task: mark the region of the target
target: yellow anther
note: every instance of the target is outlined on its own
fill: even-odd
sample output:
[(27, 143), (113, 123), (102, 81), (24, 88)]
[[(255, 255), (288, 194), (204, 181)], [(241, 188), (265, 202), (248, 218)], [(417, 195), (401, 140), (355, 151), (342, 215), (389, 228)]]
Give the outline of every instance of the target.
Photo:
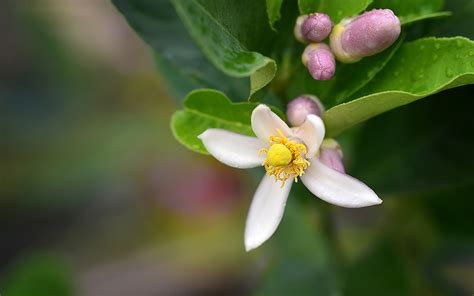
[(270, 148), (267, 153), (267, 163), (273, 166), (284, 166), (289, 164), (292, 160), (292, 154), (291, 152), (285, 145), (281, 144), (273, 144)]
[(282, 181), (282, 188), (286, 180), (292, 176), (295, 178), (295, 182), (297, 182), (299, 177), (304, 174), (304, 170), (311, 164), (304, 158), (307, 151), (306, 146), (302, 144), (293, 142), (283, 135), (281, 131), (277, 129), (278, 136), (270, 136), (269, 139), (270, 149), (261, 149), (259, 153), (264, 152), (268, 155), (263, 163), (268, 175), (274, 177), (276, 181)]

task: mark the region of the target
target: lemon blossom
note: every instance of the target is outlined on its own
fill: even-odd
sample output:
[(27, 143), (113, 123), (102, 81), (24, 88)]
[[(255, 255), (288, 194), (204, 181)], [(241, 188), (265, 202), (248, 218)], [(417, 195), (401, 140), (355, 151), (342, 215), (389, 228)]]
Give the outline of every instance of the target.
[(209, 153), (222, 163), (237, 168), (251, 168), (263, 165), (267, 173), (259, 185), (253, 198), (247, 218), (245, 232), (245, 247), (247, 251), (257, 248), (275, 232), (282, 218), (286, 203), (292, 184), (300, 179), (303, 183), (313, 194), (330, 203), (340, 206), (354, 208), (376, 205), (382, 202), (372, 189), (357, 179), (328, 167), (319, 160), (319, 149), (325, 134), (325, 127), (320, 117), (312, 114), (307, 115), (305, 121), (299, 126), (291, 128), (265, 105), (260, 104), (253, 110), (251, 118), (251, 125), (256, 137), (252, 137), (221, 129), (208, 129), (199, 136)]

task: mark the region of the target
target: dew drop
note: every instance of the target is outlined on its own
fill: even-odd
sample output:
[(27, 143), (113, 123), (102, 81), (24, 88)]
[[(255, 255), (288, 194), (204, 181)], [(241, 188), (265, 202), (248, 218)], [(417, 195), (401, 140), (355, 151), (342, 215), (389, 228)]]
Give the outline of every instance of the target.
[(448, 78), (451, 78), (454, 74), (453, 72), (450, 68), (446, 68), (445, 73)]
[(470, 57), (474, 56), (474, 51), (470, 51), (469, 54), (469, 56), (472, 56)]
[(458, 39), (457, 41), (456, 39), (456, 45), (458, 48), (462, 48), (463, 46), (463, 45), (462, 41)]
[(424, 50), (425, 46), (425, 44), (424, 46), (423, 44), (419, 46), (420, 51), (421, 50)]
[(440, 49), (441, 45), (439, 43), (435, 43), (434, 47), (435, 45), (435, 49)]
[(343, 12), (342, 10), (338, 10), (337, 13), (338, 16), (340, 16), (344, 13)]
[(432, 57), (433, 62), (434, 61), (437, 61), (438, 57), (437, 53), (436, 55), (435, 53)]
[(417, 81), (423, 79), (424, 77), (424, 73), (421, 71), (416, 71), (411, 73), (413, 74), (411, 75), (413, 80)]

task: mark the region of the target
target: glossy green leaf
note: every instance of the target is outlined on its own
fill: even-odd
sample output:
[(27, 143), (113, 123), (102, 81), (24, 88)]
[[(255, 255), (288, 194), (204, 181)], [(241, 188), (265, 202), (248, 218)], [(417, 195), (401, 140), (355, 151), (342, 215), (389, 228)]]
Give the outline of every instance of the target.
[(408, 1), (404, 0), (374, 0), (370, 8), (388, 8), (394, 11), (398, 16), (407, 15), (420, 15), (428, 13), (436, 12), (442, 9), (444, 4), (444, 0), (412, 0)]
[[(462, 37), (454, 38), (426, 38), (405, 44), (394, 56), (381, 72), (368, 84), (355, 95), (358, 99), (331, 108), (324, 115), (324, 121), (329, 135), (334, 136), (354, 125), (382, 113), (449, 88), (474, 83), (474, 63), (472, 59), (474, 55), (474, 42)], [(472, 57), (470, 61), (466, 61), (465, 57)]]
[[(255, 31), (263, 33), (269, 33), (264, 29), (258, 30), (262, 27), (257, 23), (264, 22), (267, 24), (266, 18), (252, 18), (252, 24), (244, 24), (241, 19), (236, 17), (229, 19), (229, 14), (235, 13), (235, 11), (251, 11), (257, 5), (259, 1), (254, 1), (251, 3), (244, 1), (234, 2), (233, 8), (227, 6), (233, 4), (220, 1), (174, 0), (172, 2), (178, 14), (191, 35), (207, 57), (217, 68), (228, 75), (235, 77), (250, 77), (251, 84), (250, 93), (250, 97), (256, 92), (269, 83), (275, 75), (276, 71), (276, 63), (271, 59), (257, 52), (247, 50), (246, 46), (255, 46), (255, 40), (250, 38), (255, 35)], [(261, 35), (262, 40), (269, 37)], [(254, 16), (251, 12), (249, 15)]]
[(346, 17), (350, 17), (358, 14), (366, 9), (372, 2), (372, 0), (298, 0), (299, 7), (301, 14), (307, 14), (315, 12), (323, 12), (329, 15), (334, 23), (338, 23), (342, 19)]
[(168, 0), (113, 0), (114, 4), (124, 16), (130, 25), (153, 50), (158, 69), (171, 88), (178, 97), (184, 97), (191, 89), (207, 87), (218, 89), (226, 93), (233, 98), (241, 98), (247, 96), (249, 85), (246, 81), (229, 77), (224, 75), (210, 63), (192, 39), (176, 13), (174, 8)]
[(270, 25), (274, 30), (274, 25), (281, 17), (281, 12), (280, 14), (281, 7), (283, 3), (283, 0), (266, 0), (267, 12)]
[(438, 12), (443, 8), (444, 0), (412, 0), (408, 1), (404, 0), (374, 0), (370, 8), (377, 8), (375, 9), (386, 8), (391, 9), (399, 18), (402, 25), (408, 24), (417, 21), (429, 18), (433, 18), (440, 17), (449, 16), (451, 12)]
[(233, 103), (221, 92), (209, 89), (202, 89), (193, 91), (187, 95), (184, 101), (184, 109), (174, 113), (171, 120), (171, 128), (176, 139), (182, 144), (192, 150), (200, 153), (207, 154), (207, 152), (201, 141), (196, 137), (209, 128), (220, 128), (247, 135), (253, 136), (250, 119), (252, 111), (259, 104), (255, 103)]
[[(276, 73), (276, 65), (274, 61), (255, 51), (268, 52), (272, 41), (275, 35), (269, 26), (265, 2), (261, 1), (220, 1), (202, 0), (182, 1), (176, 0), (171, 3), (167, 0), (113, 0), (115, 5), (125, 17), (134, 30), (152, 47), (155, 52), (158, 67), (168, 81), (180, 96), (197, 87), (208, 87), (221, 90), (235, 98), (242, 99), (249, 95), (249, 83), (237, 78), (250, 76), (250, 93), (253, 94), (271, 81)], [(244, 10), (248, 12), (237, 17), (230, 17), (233, 13)], [(222, 75), (222, 71), (231, 76)]]
[(438, 18), (447, 17), (452, 15), (452, 13), (448, 11), (440, 11), (442, 12), (425, 13), (427, 14), (412, 15), (400, 16), (400, 21), (402, 25), (405, 25), (413, 23), (418, 21), (427, 19)]

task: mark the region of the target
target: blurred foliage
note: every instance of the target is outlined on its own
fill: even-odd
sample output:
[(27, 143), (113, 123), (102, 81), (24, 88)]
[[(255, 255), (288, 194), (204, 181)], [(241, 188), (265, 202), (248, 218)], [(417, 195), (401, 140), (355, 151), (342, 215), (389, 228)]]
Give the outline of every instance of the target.
[(8, 275), (2, 279), (2, 295), (13, 296), (24, 296), (28, 295), (43, 296), (60, 295), (65, 296), (72, 295), (76, 295), (74, 285), (72, 281), (72, 274), (62, 261), (54, 257), (45, 255), (37, 255), (24, 258), (19, 262), (16, 262), (10, 269)]
[[(354, 149), (350, 171), (364, 179), (369, 180), (379, 192), (396, 193), (434, 191), (452, 186), (474, 183), (474, 160), (468, 156), (470, 147), (474, 147), (474, 140), (471, 135), (474, 128), (474, 119), (470, 115), (474, 104), (471, 98), (473, 87), (469, 86), (464, 88), (454, 89), (437, 95), (427, 101), (420, 102), (408, 107), (404, 107), (367, 122), (359, 130)], [(456, 98), (456, 105), (448, 103), (452, 98)], [(464, 108), (457, 108), (458, 104)]]
[(266, 252), (269, 262), (265, 275), (259, 285), (257, 295), (287, 295), (291, 294), (304, 295), (333, 295), (338, 293), (339, 289), (334, 255), (328, 240), (329, 236), (324, 228), (326, 216), (320, 212), (315, 213), (313, 208), (303, 207), (296, 198), (293, 190), (286, 208), (284, 218), (275, 238), (270, 244), (268, 251)]

